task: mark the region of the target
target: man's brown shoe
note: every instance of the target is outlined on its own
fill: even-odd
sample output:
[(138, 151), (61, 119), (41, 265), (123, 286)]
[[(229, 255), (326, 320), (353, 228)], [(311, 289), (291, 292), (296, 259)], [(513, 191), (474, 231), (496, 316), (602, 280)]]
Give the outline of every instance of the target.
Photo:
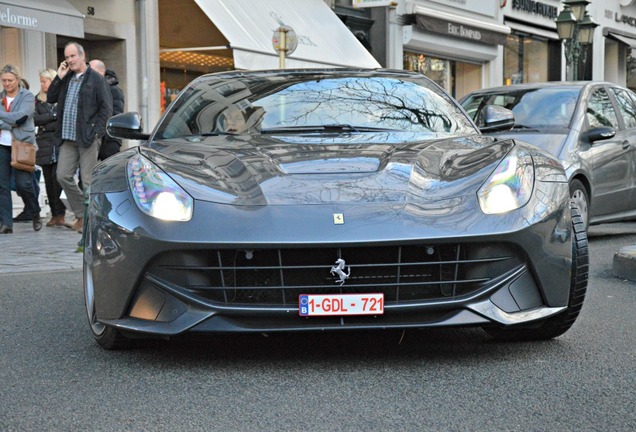
[(55, 227), (59, 225), (59, 216), (52, 216), (50, 220), (46, 223), (46, 227)]
[(80, 233), (82, 233), (83, 228), (83, 224), (84, 218), (77, 218), (71, 227), (74, 230)]

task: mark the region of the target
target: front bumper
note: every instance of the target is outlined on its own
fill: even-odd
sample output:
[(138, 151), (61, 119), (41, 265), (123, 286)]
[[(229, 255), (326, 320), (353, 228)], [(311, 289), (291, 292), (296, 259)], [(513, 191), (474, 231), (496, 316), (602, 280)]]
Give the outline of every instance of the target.
[[(259, 332), (352, 329), (376, 329), (500, 324), (511, 325), (532, 322), (560, 313), (566, 308), (570, 285), (571, 259), (571, 223), (566, 186), (556, 183), (545, 183), (545, 202), (537, 203), (537, 198), (523, 208), (505, 215), (486, 217), (477, 211), (463, 210), (461, 206), (427, 208), (405, 205), (388, 206), (380, 213), (375, 206), (360, 206), (350, 209), (334, 206), (314, 206), (239, 208), (196, 201), (194, 219), (187, 223), (168, 223), (149, 218), (139, 212), (127, 191), (93, 195), (90, 202), (85, 256), (85, 285), (93, 291), (98, 322), (125, 331), (168, 336), (190, 331), (213, 332)], [(227, 250), (249, 251), (264, 250), (305, 251), (308, 245), (313, 249), (346, 250), (350, 249), (431, 247), (437, 249), (459, 245), (462, 250), (471, 249), (504, 251), (511, 257), (508, 265), (491, 272), (483, 262), (481, 268), (468, 270), (460, 282), (472, 281), (469, 289), (446, 295), (448, 290), (429, 296), (419, 294), (401, 301), (386, 301), (384, 315), (336, 317), (300, 317), (292, 295), (282, 302), (242, 301), (233, 303), (202, 294), (201, 288), (224, 291), (224, 276), (214, 283), (207, 273), (219, 271), (215, 252)], [(347, 223), (343, 225), (332, 224), (335, 213), (344, 213)], [(327, 273), (337, 256), (323, 262)], [(272, 286), (250, 286), (255, 290), (274, 290)], [(462, 263), (475, 261), (475, 255), (468, 254)], [(476, 255), (482, 261), (489, 252), (480, 252)], [(311, 286), (321, 290), (320, 283)]]

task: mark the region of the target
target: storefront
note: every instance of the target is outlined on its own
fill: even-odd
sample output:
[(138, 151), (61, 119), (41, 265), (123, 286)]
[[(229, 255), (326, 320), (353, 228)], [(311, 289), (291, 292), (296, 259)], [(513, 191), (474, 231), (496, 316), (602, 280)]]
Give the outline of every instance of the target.
[[(24, 77), (33, 87), (32, 91), (38, 88), (38, 71), (47, 65), (46, 60), (47, 55), (55, 56), (55, 51), (47, 41), (47, 35), (58, 34), (75, 38), (84, 38), (84, 16), (66, 0), (57, 0), (52, 2), (43, 0), (1, 0), (0, 5), (0, 61), (2, 65), (13, 64), (21, 70)], [(53, 39), (49, 36), (48, 42)]]
[(235, 69), (279, 69), (279, 56), (273, 46), (274, 33), (281, 25), (289, 26), (295, 31), (298, 43), (296, 49), (285, 58), (285, 68), (341, 67), (345, 66), (374, 68), (380, 65), (323, 0), (260, 0), (256, 2), (229, 0), (185, 0), (177, 2), (170, 0), (159, 0), (161, 88), (164, 93), (166, 104), (187, 84), (197, 76), (205, 73)]
[(56, 70), (63, 59), (64, 45), (70, 41), (77, 41), (85, 48), (87, 60), (98, 58), (103, 60), (107, 67), (115, 71), (119, 78), (119, 85), (125, 93), (127, 109), (137, 110), (139, 106), (138, 83), (140, 64), (137, 45), (138, 38), (137, 29), (137, 16), (146, 16), (146, 12), (140, 15), (136, 9), (137, 5), (144, 1), (112, 0), (107, 3), (90, 0), (0, 0), (0, 64), (12, 63), (19, 67), (27, 80), (31, 85), (31, 91), (35, 92), (39, 91), (39, 71), (44, 68), (52, 68)]
[[(512, 31), (506, 43), (503, 61), (504, 83), (555, 81), (566, 79), (568, 67), (575, 67), (567, 64), (562, 41), (558, 39), (555, 21), (564, 6), (561, 1), (553, 0), (534, 1), (530, 0), (503, 0), (504, 22)], [(582, 48), (578, 66), (578, 78), (584, 80), (604, 80), (636, 89), (636, 0), (606, 0), (602, 2), (594, 1), (587, 5), (587, 13), (600, 26), (595, 29), (593, 44)]]
[[(137, 45), (137, 17), (146, 17), (146, 12), (138, 14), (136, 7), (145, 1), (113, 0), (106, 2), (97, 2), (93, 0), (0, 0), (0, 67), (6, 64), (16, 65), (30, 86), (29, 90), (34, 93), (39, 92), (39, 71), (45, 68), (52, 68), (56, 70), (63, 59), (63, 52), (65, 44), (70, 41), (76, 41), (84, 46), (88, 60), (97, 58), (103, 60), (108, 68), (114, 70), (119, 78), (119, 85), (125, 93), (127, 110), (142, 111), (138, 90), (144, 80), (138, 79), (141, 69)], [(44, 184), (41, 186), (40, 202), (44, 217), (47, 210)], [(14, 212), (21, 210), (22, 202), (14, 196)], [(158, 94), (153, 100), (158, 107), (159, 100)]]
[(411, 25), (404, 27), (403, 62), (403, 69), (418, 71), (431, 78), (452, 95), (457, 98), (479, 88), (500, 84), (501, 80), (497, 59), (502, 54), (510, 29), (501, 23), (499, 0), (484, 0), (477, 2), (462, 0), (450, 2), (440, 0), (406, 2), (404, 16), (411, 18)]
[[(564, 76), (562, 72), (562, 55), (561, 42), (557, 36), (555, 20), (562, 6), (558, 0), (531, 1), (527, 0), (508, 0), (503, 2), (504, 22), (511, 29), (511, 33), (507, 38), (504, 48), (503, 65), (503, 80), (506, 85), (522, 83), (529, 83), (561, 80)], [(579, 75), (591, 77), (591, 68), (585, 73)]]
[(596, 29), (594, 39), (594, 69), (595, 79), (602, 79), (620, 84), (636, 90), (636, 0), (607, 0), (602, 5), (596, 4), (588, 4), (588, 9), (595, 20), (601, 26)]

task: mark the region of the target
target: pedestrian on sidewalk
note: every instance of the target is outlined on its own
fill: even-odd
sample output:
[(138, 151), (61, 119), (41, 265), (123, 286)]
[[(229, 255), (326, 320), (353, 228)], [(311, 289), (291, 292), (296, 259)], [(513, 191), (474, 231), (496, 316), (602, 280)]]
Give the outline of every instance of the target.
[[(21, 198), (24, 205), (22, 210), (17, 216), (13, 218), (13, 223), (20, 222), (27, 222), (32, 221), (33, 218), (29, 211), (25, 200), (20, 196), (19, 192), (16, 191), (17, 195)], [(41, 175), (41, 171), (37, 165), (32, 175), (33, 179), (33, 185), (36, 197), (36, 199), (39, 199), (40, 191), (39, 181)], [(30, 86), (27, 80), (22, 77), (19, 81), (19, 85), (27, 90), (30, 90)], [(16, 190), (15, 188), (15, 180), (16, 179), (12, 178), (12, 190)], [(14, 176), (13, 172), (12, 174), (13, 178)]]
[[(19, 85), (21, 76), (18, 68), (12, 65), (6, 65), (0, 71), (0, 78), (3, 89), (0, 95), (1, 102), (0, 109), (0, 234), (13, 234), (13, 228), (11, 188), (11, 146), (13, 138), (35, 145), (35, 129), (33, 117), (35, 106), (35, 99), (32, 93)], [(33, 230), (39, 231), (42, 226), (40, 215), (40, 207), (33, 186), (33, 176), (31, 172), (15, 169), (14, 174), (16, 190), (24, 200), (32, 217)]]
[(66, 209), (61, 199), (62, 188), (57, 179), (57, 162), (59, 157), (60, 139), (56, 137), (57, 125), (57, 105), (47, 102), (47, 93), (50, 85), (57, 74), (54, 69), (42, 69), (39, 74), (41, 89), (36, 98), (34, 121), (38, 128), (36, 136), (38, 147), (36, 155), (36, 164), (42, 167), (48, 200), (51, 211), (51, 218), (45, 226), (50, 227), (61, 227), (65, 225), (65, 215)]
[[(104, 76), (109, 87), (111, 94), (113, 105), (113, 116), (124, 112), (125, 101), (123, 91), (119, 88), (117, 75), (114, 71), (107, 69), (103, 61), (98, 59), (94, 59), (89, 62), (90, 67)], [(105, 134), (103, 138), (98, 156), (98, 160), (102, 161), (111, 156), (119, 152), (122, 144), (121, 140)]]
[[(79, 43), (69, 42), (64, 49), (65, 60), (60, 63), (57, 73), (48, 90), (47, 102), (58, 104), (57, 129), (56, 136), (62, 140), (61, 144), (57, 169), (57, 178), (66, 194), (70, 207), (76, 218), (75, 222), (69, 227), (81, 233), (83, 228), (86, 195), (90, 187), (93, 169), (97, 163), (100, 144), (106, 130), (106, 123), (112, 112), (112, 99), (104, 77), (90, 68), (86, 62), (84, 49)], [(75, 177), (78, 167), (82, 183), (81, 190)]]

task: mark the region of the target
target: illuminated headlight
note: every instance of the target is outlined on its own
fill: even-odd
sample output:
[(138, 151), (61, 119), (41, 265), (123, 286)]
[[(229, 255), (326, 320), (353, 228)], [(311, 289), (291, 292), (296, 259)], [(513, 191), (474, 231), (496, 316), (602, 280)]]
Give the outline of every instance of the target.
[(147, 159), (140, 155), (136, 155), (129, 160), (127, 167), (131, 192), (137, 205), (141, 211), (150, 216), (167, 221), (188, 221), (192, 218), (193, 200), (186, 192), (165, 173)]
[(534, 181), (534, 168), (532, 157), (527, 153), (514, 148), (501, 162), (489, 178), (478, 191), (478, 196), (480, 205), (483, 212), (487, 214), (500, 214), (517, 209), (525, 205), (529, 200), (532, 193)]

